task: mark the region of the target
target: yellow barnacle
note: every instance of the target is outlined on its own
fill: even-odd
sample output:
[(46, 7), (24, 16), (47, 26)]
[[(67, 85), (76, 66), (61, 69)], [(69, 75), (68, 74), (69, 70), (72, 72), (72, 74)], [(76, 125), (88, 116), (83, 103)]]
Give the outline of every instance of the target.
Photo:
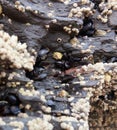
[(61, 60), (63, 56), (63, 54), (59, 52), (54, 52), (53, 54), (53, 58), (57, 60)]
[(67, 97), (69, 95), (67, 91), (63, 90), (61, 90), (58, 95), (60, 97)]
[(95, 35), (98, 36), (105, 36), (107, 32), (103, 30), (96, 30)]

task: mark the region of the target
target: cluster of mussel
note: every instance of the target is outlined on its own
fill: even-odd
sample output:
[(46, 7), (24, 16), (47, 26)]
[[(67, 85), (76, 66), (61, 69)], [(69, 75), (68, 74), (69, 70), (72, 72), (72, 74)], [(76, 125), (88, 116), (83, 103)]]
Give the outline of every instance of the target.
[(21, 110), (19, 105), (20, 105), (21, 102), (20, 101), (17, 95), (13, 93), (9, 93), (7, 92), (5, 93), (0, 95), (0, 115), (3, 116), (14, 115), (14, 116), (20, 113), (21, 112), (23, 112), (23, 110)]
[[(35, 65), (34, 64), (34, 68), (31, 72), (27, 71), (26, 72), (26, 76), (29, 78), (34, 80), (35, 81), (40, 81), (46, 78), (47, 76), (52, 75), (54, 77), (60, 78), (62, 82), (66, 82), (73, 79), (74, 77), (70, 75), (61, 75), (67, 70), (73, 68), (79, 65), (88, 64), (87, 61), (83, 60), (84, 56), (84, 55), (82, 56), (78, 54), (80, 56), (74, 56), (73, 52), (70, 52), (66, 53), (68, 52), (59, 53), (63, 56), (62, 57), (61, 59), (54, 59), (53, 54), (48, 48), (41, 48), (38, 53)], [(78, 55), (76, 54), (80, 52), (79, 51), (75, 51), (76, 55)], [(54, 72), (50, 71), (54, 69)]]
[(52, 56), (48, 48), (41, 48), (38, 53), (35, 65), (34, 64), (34, 68), (31, 72), (27, 71), (26, 74), (27, 77), (36, 81), (40, 81), (46, 78), (48, 74), (47, 69), (46, 71), (47, 66), (51, 64), (51, 66), (55, 67), (60, 69), (60, 71), (57, 71), (56, 69), (56, 74), (54, 74), (52, 75), (57, 75), (57, 73), (58, 73), (65, 70), (70, 68), (71, 66), (70, 60), (69, 62), (67, 59), (70, 59), (66, 56), (64, 54), (62, 60), (57, 60), (57, 61), (53, 59), (50, 59), (48, 60), (49, 55), (51, 55), (52, 58)]
[(45, 48), (41, 48), (39, 52), (38, 53), (35, 65), (34, 64), (34, 68), (31, 72), (27, 71), (26, 70), (26, 75), (27, 77), (36, 81), (39, 81), (45, 79), (47, 77), (47, 73), (44, 66), (43, 67), (42, 61), (46, 60), (47, 56), (49, 52), (49, 49)]

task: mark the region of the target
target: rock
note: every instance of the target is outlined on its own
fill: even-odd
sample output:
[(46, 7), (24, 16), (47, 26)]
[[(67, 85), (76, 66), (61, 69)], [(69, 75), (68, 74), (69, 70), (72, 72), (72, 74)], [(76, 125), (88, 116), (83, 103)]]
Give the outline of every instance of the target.
[[(23, 69), (22, 70), (16, 69), (9, 69), (9, 64), (6, 64), (7, 70), (0, 63), (0, 70), (6, 72), (6, 80), (0, 77), (0, 81), (7, 81), (1, 83), (0, 90), (0, 99), (2, 104), (4, 98), (2, 98), (6, 92), (15, 93), (18, 97), (20, 101), (18, 108), (13, 103), (12, 109), (12, 113), (17, 115), (8, 117), (8, 115), (0, 118), (0, 129), (4, 130), (19, 129), (31, 129), (42, 130), (43, 128), (46, 130), (59, 130), (63, 129), (86, 130), (99, 128), (103, 130), (106, 120), (106, 127), (116, 129), (116, 114), (117, 87), (117, 43), (115, 40), (116, 35), (115, 30), (117, 26), (116, 16), (117, 14), (115, 10), (109, 16), (109, 23), (104, 23), (96, 18), (101, 14), (103, 10), (99, 10), (98, 4), (102, 1), (96, 1), (92, 0), (88, 3), (85, 4), (85, 1), (77, 0), (45, 0), (47, 1), (39, 0), (18, 0), (20, 1), (12, 0), (13, 1), (5, 0), (0, 0), (1, 8), (2, 6), (0, 21), (4, 26), (0, 25), (0, 30), (4, 30), (11, 35), (17, 35), (19, 41), (27, 43), (27, 48), (30, 54), (34, 56), (35, 61), (34, 68), (40, 69), (36, 73), (37, 78), (36, 79), (32, 73), (28, 79), (27, 71)], [(101, 30), (106, 33), (103, 35), (95, 35), (94, 32), (87, 36), (77, 34), (81, 30), (88, 30), (90, 27), (90, 22), (85, 26), (83, 28), (83, 22), (90, 13), (91, 24), (92, 23), (91, 28), (97, 30)], [(20, 74), (19, 78), (17, 74), (12, 80), (8, 80), (13, 77), (8, 75), (10, 72)], [(59, 58), (53, 58), (54, 51), (59, 54)], [(103, 2), (100, 8), (107, 7), (107, 2)], [(83, 16), (78, 18), (75, 14), (79, 13)], [(72, 12), (73, 17), (68, 17), (70, 12)], [(93, 1), (95, 4), (95, 10), (93, 10)], [(78, 31), (75, 34), (73, 30)], [(105, 119), (113, 120), (111, 122)], [(3, 77), (4, 73), (0, 73)], [(96, 124), (98, 120), (99, 124)], [(39, 125), (37, 127), (37, 121)], [(90, 34), (89, 32), (85, 34)]]
[(116, 20), (117, 15), (117, 11), (112, 11), (114, 12), (110, 15), (109, 20), (109, 25), (113, 27), (113, 28), (117, 28), (117, 18)]

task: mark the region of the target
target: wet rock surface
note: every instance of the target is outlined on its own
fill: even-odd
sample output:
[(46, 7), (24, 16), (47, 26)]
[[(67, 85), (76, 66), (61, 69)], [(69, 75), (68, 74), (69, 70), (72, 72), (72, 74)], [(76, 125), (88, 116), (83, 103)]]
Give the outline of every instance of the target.
[(116, 25), (117, 21), (116, 17), (117, 15), (117, 11), (115, 11), (110, 15), (109, 20), (110, 27), (111, 25), (113, 28), (117, 28), (117, 23)]
[[(64, 129), (69, 130), (107, 129), (111, 130), (116, 129), (117, 101), (117, 39), (116, 12), (114, 4), (113, 7), (112, 14), (108, 15), (107, 14), (110, 9), (106, 1), (102, 4), (101, 1), (87, 1), (87, 2), (79, 0), (32, 0), (18, 0), (20, 1), (12, 0), (13, 1), (5, 0), (0, 0), (1, 10), (0, 22), (4, 27), (2, 29), (12, 35), (17, 35), (19, 41), (27, 43), (27, 47), (30, 54), (35, 56), (35, 63), (32, 71), (22, 69), (11, 70), (7, 68), (6, 72), (10, 73), (11, 71), (16, 72), (21, 76), (14, 76), (12, 80), (9, 80), (8, 75), (4, 82), (0, 82), (0, 92), (0, 129), (3, 130), (19, 129), (26, 130), (31, 130), (35, 128), (35, 130), (60, 130)], [(108, 20), (106, 21), (105, 15), (108, 16)], [(98, 14), (102, 15), (98, 20)], [(108, 11), (104, 11), (106, 7)]]

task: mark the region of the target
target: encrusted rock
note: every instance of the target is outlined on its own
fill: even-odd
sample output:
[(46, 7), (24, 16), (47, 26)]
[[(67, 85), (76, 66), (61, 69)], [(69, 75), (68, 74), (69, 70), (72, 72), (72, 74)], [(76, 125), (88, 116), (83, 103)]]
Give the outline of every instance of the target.
[[(7, 0), (0, 0), (0, 16), (1, 14), (0, 23), (0, 62), (0, 92), (0, 115), (6, 114), (5, 117), (0, 117), (0, 129), (5, 130), (17, 129), (56, 130), (66, 129), (69, 130), (86, 130), (100, 128), (100, 129), (113, 127), (114, 130), (116, 125), (117, 93), (117, 61), (116, 22), (116, 0), (110, 0), (102, 2), (102, 0), (50, 0), (42, 1), (44, 0), (31, 0), (33, 1), (21, 0), (18, 1), (14, 0), (11, 1)], [(13, 103), (9, 102), (8, 98), (5, 97), (10, 94), (15, 94), (19, 101), (18, 106), (13, 106)]]

